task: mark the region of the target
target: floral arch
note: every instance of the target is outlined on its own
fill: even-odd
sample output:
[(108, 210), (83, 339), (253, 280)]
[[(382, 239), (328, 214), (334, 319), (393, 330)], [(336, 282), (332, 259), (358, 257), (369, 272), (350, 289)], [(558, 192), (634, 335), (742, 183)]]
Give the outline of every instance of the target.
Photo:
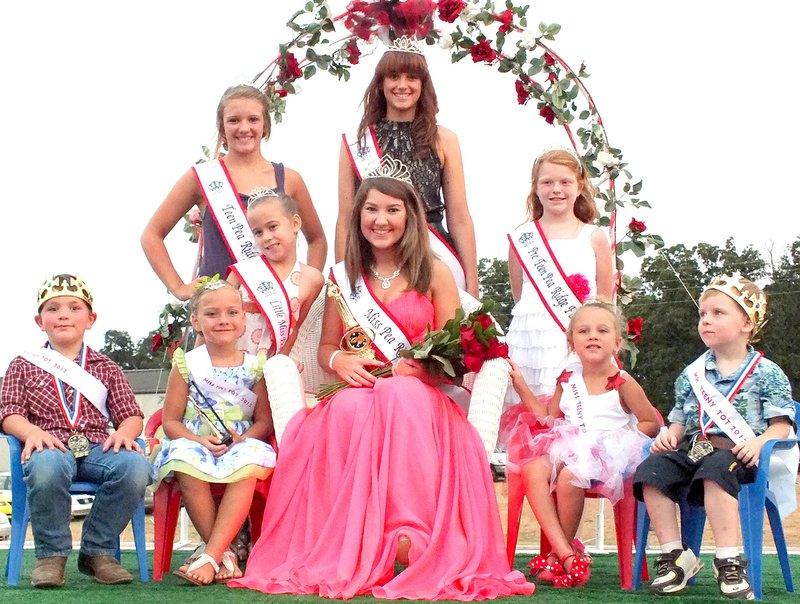
[[(321, 71), (347, 81), (362, 52), (379, 40), (386, 43), (404, 35), (449, 53), (453, 63), (469, 57), (474, 64), (493, 68), (509, 77), (509, 93), (521, 105), (534, 105), (541, 119), (550, 125), (562, 127), (574, 152), (581, 157), (597, 188), (601, 215), (600, 224), (608, 228), (619, 271), (616, 283), (618, 303), (627, 304), (642, 282), (638, 277), (623, 274), (623, 255), (629, 252), (641, 258), (649, 248), (663, 248), (663, 238), (648, 231), (643, 223), (633, 218), (620, 238), (616, 218), (618, 208), (629, 206), (635, 208), (651, 207), (640, 195), (643, 182), (634, 178), (619, 148), (612, 147), (597, 106), (585, 82), (589, 75), (582, 63), (576, 72), (551, 46), (560, 30), (560, 25), (540, 23), (533, 27), (528, 24), (528, 6), (515, 6), (512, 0), (505, 0), (502, 10), (488, 0), (353, 0), (342, 14), (332, 15), (327, 0), (309, 0), (286, 22), (293, 38), (279, 45), (277, 54), (251, 82), (268, 96), (274, 121), (280, 123), (291, 96), (299, 92), (294, 82), (310, 79)], [(626, 343), (635, 364), (637, 333), (632, 333)]]

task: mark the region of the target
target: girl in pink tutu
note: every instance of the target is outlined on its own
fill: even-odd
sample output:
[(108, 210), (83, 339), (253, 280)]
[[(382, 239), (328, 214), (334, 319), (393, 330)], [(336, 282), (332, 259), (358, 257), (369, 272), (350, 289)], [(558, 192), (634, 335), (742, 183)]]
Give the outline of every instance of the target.
[(535, 397), (516, 366), (512, 373), (512, 383), (528, 412), (522, 415), (510, 438), (509, 447), (510, 470), (521, 471), (527, 496), (542, 531), (552, 545), (552, 551), (547, 557), (537, 556), (531, 564), (534, 574), (541, 580), (548, 580), (558, 587), (579, 587), (589, 579), (591, 558), (572, 547), (582, 516), (586, 489), (599, 487), (600, 493), (614, 503), (621, 499), (624, 479), (631, 475), (645, 455), (651, 439), (659, 430), (658, 414), (633, 376), (619, 370), (614, 358), (622, 339), (622, 321), (614, 306), (598, 300), (591, 300), (576, 310), (568, 324), (567, 337), (569, 348), (576, 353), (579, 362), (568, 365), (558, 378), (554, 395), (546, 407)]
[[(454, 315), (460, 301), (453, 276), (445, 264), (431, 255), (423, 206), (402, 167), (381, 177), (366, 176), (355, 197), (348, 227), (345, 261), (333, 267), (319, 350), (319, 359), (351, 387), (294, 416), (283, 435), (278, 464), (269, 495), (264, 529), (250, 557), (244, 577), (230, 584), (271, 593), (316, 594), (324, 597), (348, 599), (365, 593), (382, 599), (477, 600), (532, 593), (534, 588), (519, 571), (511, 571), (504, 554), (503, 536), (491, 475), (480, 437), (458, 406), (434, 386), (439, 382), (415, 361), (396, 361), (393, 376), (377, 379), (369, 371), (396, 357), (399, 350), (424, 337), (429, 326), (436, 330)], [(342, 348), (342, 317), (351, 313), (359, 327), (349, 329), (345, 341), (357, 349), (366, 341), (355, 332), (372, 332), (373, 359)], [(407, 566), (395, 575), (395, 561)]]

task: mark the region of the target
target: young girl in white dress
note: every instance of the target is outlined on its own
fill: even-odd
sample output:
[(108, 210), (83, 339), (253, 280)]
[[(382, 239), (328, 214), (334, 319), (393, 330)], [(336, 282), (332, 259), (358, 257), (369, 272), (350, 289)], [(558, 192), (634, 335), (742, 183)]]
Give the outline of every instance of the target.
[(291, 315), (291, 327), (284, 342), (279, 346), (273, 341), (274, 327), (270, 329), (266, 318), (235, 271), (229, 273), (227, 280), (240, 290), (244, 299), (245, 329), (238, 342), (239, 350), (253, 354), (261, 352), (268, 356), (276, 354), (289, 354), (301, 323), (305, 320), (309, 309), (321, 290), (324, 280), (322, 273), (317, 269), (300, 262), (297, 257), (297, 236), (303, 224), (294, 200), (288, 195), (261, 188), (256, 190), (250, 197), (247, 210), (247, 220), (262, 255), (281, 282)]
[[(555, 388), (556, 379), (567, 360), (567, 347), (564, 335), (569, 313), (558, 317), (558, 309), (551, 308), (551, 300), (558, 300), (559, 276), (564, 288), (569, 287), (577, 303), (595, 295), (610, 299), (612, 294), (612, 254), (607, 236), (595, 223), (599, 213), (594, 199), (595, 191), (583, 164), (571, 152), (564, 150), (549, 150), (540, 155), (533, 164), (531, 189), (527, 199), (527, 222), (509, 235), (509, 270), (514, 306), (507, 338), (511, 358), (516, 362), (524, 379), (537, 396), (551, 396)], [(548, 280), (543, 285), (531, 282), (531, 272), (538, 267), (522, 249), (518, 240), (529, 241), (534, 236), (539, 240), (537, 261), (552, 259), (548, 272), (555, 274), (556, 282)], [(510, 388), (506, 402), (512, 405), (520, 400)], [(548, 284), (556, 291), (546, 291)]]
[(622, 321), (614, 306), (595, 299), (580, 307), (572, 316), (567, 333), (569, 348), (576, 353), (578, 362), (570, 364), (559, 376), (554, 394), (547, 406), (540, 402), (528, 387), (516, 366), (512, 372), (512, 382), (527, 412), (521, 416), (509, 439), (509, 470), (521, 473), (527, 497), (542, 530), (553, 547), (548, 557), (537, 556), (530, 565), (539, 580), (548, 580), (558, 587), (578, 587), (589, 578), (591, 558), (572, 548), (582, 515), (586, 488), (596, 488), (614, 504), (622, 497), (624, 479), (632, 474), (647, 452), (651, 439), (658, 431), (660, 425), (656, 411), (635, 379), (619, 369), (614, 359), (622, 339)]
[[(204, 337), (205, 344), (187, 353), (176, 349), (165, 397), (162, 426), (166, 439), (153, 462), (156, 481), (174, 477), (180, 484), (183, 501), (196, 529), (207, 546), (174, 573), (189, 582), (202, 585), (241, 576), (231, 544), (247, 516), (256, 482), (269, 476), (275, 464), (275, 451), (265, 441), (272, 432), (272, 423), (263, 375), (264, 355), (254, 356), (238, 351), (237, 341), (244, 328), (244, 315), (240, 293), (226, 281), (212, 279), (200, 285), (191, 300), (191, 320), (193, 328)], [(211, 493), (211, 483), (222, 483), (227, 486), (221, 500), (217, 503)], [(210, 423), (224, 435), (229, 432), (233, 442), (227, 445), (211, 430)], [(203, 419), (194, 406), (187, 403), (190, 396), (209, 420)]]

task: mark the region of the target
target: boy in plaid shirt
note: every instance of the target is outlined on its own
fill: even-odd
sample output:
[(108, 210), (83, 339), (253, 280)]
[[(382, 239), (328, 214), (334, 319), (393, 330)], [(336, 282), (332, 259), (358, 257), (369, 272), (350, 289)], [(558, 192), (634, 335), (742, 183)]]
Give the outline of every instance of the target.
[[(114, 557), (118, 537), (130, 520), (150, 481), (150, 466), (135, 440), (143, 429), (143, 415), (121, 370), (114, 362), (83, 344), (84, 333), (96, 320), (89, 289), (80, 277), (63, 274), (49, 278), (39, 290), (37, 324), (47, 335), (48, 341), (44, 348), (24, 353), (12, 361), (4, 378), (0, 403), (0, 423), (3, 431), (18, 438), (23, 444), (22, 459), (37, 561), (30, 580), (34, 587), (58, 587), (63, 585), (66, 560), (72, 546), (69, 487), (74, 480), (100, 483), (91, 511), (84, 521), (78, 564), (79, 570), (105, 584), (131, 583), (132, 577)], [(109, 420), (117, 430), (108, 433)]]

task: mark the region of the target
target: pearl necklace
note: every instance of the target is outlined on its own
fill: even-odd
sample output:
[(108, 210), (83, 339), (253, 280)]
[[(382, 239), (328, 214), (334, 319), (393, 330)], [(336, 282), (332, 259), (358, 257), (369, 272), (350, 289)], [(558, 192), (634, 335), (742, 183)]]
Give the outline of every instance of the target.
[(391, 286), (390, 281), (398, 277), (401, 272), (399, 268), (395, 269), (391, 276), (385, 277), (378, 273), (376, 269), (373, 266), (371, 269), (372, 274), (377, 278), (381, 280), (381, 289), (387, 289)]

